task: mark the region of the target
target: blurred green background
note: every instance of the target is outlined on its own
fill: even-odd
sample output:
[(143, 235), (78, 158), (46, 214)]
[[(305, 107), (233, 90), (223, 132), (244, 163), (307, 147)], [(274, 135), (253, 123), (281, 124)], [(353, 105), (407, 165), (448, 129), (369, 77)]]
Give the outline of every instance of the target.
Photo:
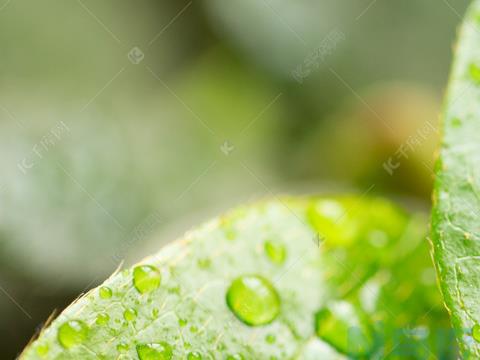
[(366, 191), (429, 204), (440, 101), (448, 74), (456, 28), (468, 2), (374, 0), (351, 1), (335, 0), (231, 0), (175, 1), (86, 0), (29, 2), (22, 0), (4, 0), (0, 5), (0, 234), (0, 346), (6, 359), (16, 356), (55, 307), (60, 310), (81, 292), (99, 284), (125, 260), (129, 265), (204, 219), (241, 202), (282, 193)]

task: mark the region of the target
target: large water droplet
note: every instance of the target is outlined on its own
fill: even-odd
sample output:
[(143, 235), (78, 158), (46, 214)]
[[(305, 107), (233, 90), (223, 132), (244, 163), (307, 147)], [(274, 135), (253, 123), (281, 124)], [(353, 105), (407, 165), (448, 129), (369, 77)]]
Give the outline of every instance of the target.
[(480, 342), (480, 324), (477, 324), (473, 326), (472, 333), (472, 337), (478, 342)]
[(286, 249), (284, 245), (282, 243), (274, 241), (269, 240), (264, 243), (264, 246), (265, 252), (270, 261), (276, 264), (283, 264), (286, 258)]
[(316, 314), (315, 321), (316, 332), (319, 337), (333, 347), (342, 352), (351, 356), (364, 356), (370, 352), (374, 344), (373, 336), (370, 327), (365, 323), (365, 319), (360, 316), (359, 311), (352, 304), (342, 301), (333, 304), (321, 310)]
[(86, 324), (82, 321), (78, 320), (70, 320), (61, 325), (58, 330), (57, 338), (60, 343), (64, 348), (68, 349), (76, 345), (80, 344), (86, 340), (88, 336), (88, 328)]
[(267, 324), (274, 320), (280, 312), (280, 298), (277, 292), (271, 283), (263, 277), (255, 275), (245, 275), (234, 280), (228, 290), (226, 297), (227, 303), (230, 309), (236, 316), (241, 321), (248, 325), (255, 326)]
[(137, 353), (140, 360), (170, 360), (173, 356), (173, 352), (172, 348), (168, 343), (164, 342), (159, 342), (161, 343), (141, 344), (136, 346)]
[(134, 268), (133, 273), (133, 283), (135, 287), (141, 294), (153, 291), (159, 287), (161, 282), (161, 276), (160, 272), (156, 267), (149, 265), (141, 265), (143, 266), (138, 266)]
[(130, 321), (131, 321), (135, 320), (137, 316), (137, 312), (136, 310), (132, 308), (129, 308), (125, 310), (123, 315), (125, 320)]
[(105, 286), (103, 286), (99, 288), (99, 296), (103, 299), (108, 299), (112, 297), (112, 291), (109, 287)]

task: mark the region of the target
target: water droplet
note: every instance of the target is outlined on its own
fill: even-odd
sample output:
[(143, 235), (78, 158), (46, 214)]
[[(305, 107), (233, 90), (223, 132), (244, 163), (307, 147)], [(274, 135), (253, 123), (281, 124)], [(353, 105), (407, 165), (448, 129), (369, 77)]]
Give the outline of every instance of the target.
[(116, 348), (119, 352), (123, 352), (128, 351), (129, 347), (129, 345), (125, 343), (119, 343)]
[(193, 324), (190, 328), (190, 332), (192, 333), (196, 333), (198, 330), (199, 329), (195, 326)]
[(264, 243), (264, 246), (265, 252), (270, 261), (276, 264), (283, 264), (286, 258), (286, 249), (284, 245), (282, 243), (274, 241), (269, 240)]
[(226, 297), (227, 303), (230, 309), (236, 316), (241, 321), (248, 325), (255, 326), (267, 324), (271, 322), (276, 318), (280, 311), (280, 298), (277, 292), (271, 283), (262, 277), (255, 275), (245, 275), (234, 280), (228, 290)]
[(187, 360), (201, 360), (203, 359), (201, 354), (200, 353), (195, 351), (196, 352), (190, 352), (187, 357)]
[(202, 258), (204, 259), (199, 259), (197, 262), (199, 268), (205, 269), (209, 268), (211, 264), (211, 260), (208, 258)]
[(68, 349), (83, 342), (87, 339), (88, 335), (88, 328), (86, 324), (82, 321), (78, 320), (71, 320), (66, 322), (59, 327), (57, 336), (60, 343), (64, 348)]
[(125, 310), (123, 315), (125, 320), (127, 321), (131, 321), (135, 320), (137, 316), (137, 312), (136, 310), (132, 308), (129, 308)]
[(98, 316), (96, 318), (96, 324), (100, 325), (104, 325), (108, 323), (110, 319), (110, 317), (109, 315), (105, 313), (100, 313), (102, 314), (98, 314)]
[(474, 63), (471, 63), (469, 67), (469, 73), (472, 79), (473, 80), (477, 83), (480, 83), (480, 66)]
[(152, 316), (154, 319), (158, 317), (159, 313), (159, 309), (157, 308), (153, 308), (152, 311)]
[(49, 348), (48, 344), (41, 344), (36, 347), (37, 356), (38, 354), (41, 357), (45, 357), (47, 354), (49, 350)]
[(461, 126), (462, 125), (462, 121), (458, 118), (453, 118), (451, 121), (451, 126), (457, 128)]
[(357, 236), (359, 231), (360, 224), (358, 219), (347, 212), (348, 204), (335, 200), (325, 199), (314, 203), (308, 211), (307, 215), (309, 220), (316, 232), (318, 232), (320, 239), (324, 239), (328, 245), (343, 246), (347, 246), (355, 242)]
[(133, 283), (136, 289), (142, 294), (153, 291), (159, 287), (161, 282), (161, 276), (160, 272), (156, 267), (149, 265), (141, 265), (143, 266), (138, 266), (134, 268), (133, 273)]
[(181, 319), (178, 320), (179, 324), (180, 327), (184, 327), (188, 322), (187, 320), (179, 318)]
[(271, 344), (275, 343), (276, 339), (275, 335), (271, 334), (268, 334), (265, 339), (267, 343)]
[(108, 299), (112, 297), (112, 291), (109, 287), (103, 286), (99, 288), (99, 296), (103, 299)]
[(233, 354), (235, 355), (228, 355), (226, 359), (227, 360), (244, 360), (244, 357), (242, 355), (238, 354)]
[(356, 309), (353, 305), (347, 302), (341, 301), (332, 304), (318, 312), (315, 318), (315, 326), (317, 335), (323, 340), (331, 345), (338, 350), (353, 357), (364, 356), (372, 349), (374, 340), (370, 329), (363, 318), (359, 314), (360, 310)]
[(161, 343), (141, 344), (136, 346), (137, 353), (140, 360), (170, 360), (173, 356), (173, 352), (172, 348), (169, 344), (164, 342), (159, 342)]
[(478, 342), (480, 342), (480, 324), (477, 324), (473, 326), (472, 333), (472, 337)]

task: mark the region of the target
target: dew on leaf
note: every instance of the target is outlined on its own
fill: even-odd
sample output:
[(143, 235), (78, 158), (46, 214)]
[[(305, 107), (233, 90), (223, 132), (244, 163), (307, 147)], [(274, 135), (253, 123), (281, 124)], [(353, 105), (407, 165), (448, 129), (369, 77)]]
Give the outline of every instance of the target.
[(157, 289), (160, 285), (161, 281), (161, 275), (159, 269), (151, 265), (142, 265), (134, 268), (133, 273), (133, 283), (138, 292), (142, 294), (150, 292)]
[(462, 125), (462, 121), (458, 118), (457, 119), (456, 117), (452, 119), (451, 122), (452, 127), (458, 128), (459, 127)]
[(129, 349), (129, 345), (125, 343), (119, 343), (116, 347), (119, 352), (124, 352), (128, 350)]
[(136, 310), (132, 308), (129, 308), (125, 310), (123, 314), (124, 319), (128, 321), (132, 321), (136, 319), (137, 315), (137, 311)]
[(276, 241), (268, 240), (264, 243), (264, 249), (267, 256), (271, 262), (277, 264), (283, 264), (286, 258), (286, 250), (285, 246), (281, 243)]
[(76, 345), (80, 344), (86, 340), (88, 336), (88, 328), (86, 324), (82, 321), (78, 320), (71, 320), (66, 322), (59, 327), (57, 337), (59, 342), (64, 348), (68, 349)]
[(194, 352), (190, 352), (187, 357), (187, 360), (201, 360), (203, 359), (201, 354), (199, 352), (195, 351)]
[(245, 275), (234, 280), (228, 290), (226, 297), (227, 305), (237, 318), (246, 324), (252, 326), (264, 325), (270, 323), (276, 318), (280, 311), (280, 298), (277, 292), (271, 283), (263, 277), (255, 275)]
[(45, 357), (47, 354), (49, 350), (49, 348), (48, 344), (41, 344), (36, 347), (37, 356), (38, 354), (41, 357)]
[(198, 267), (202, 269), (206, 269), (210, 267), (211, 265), (211, 260), (208, 258), (201, 258), (203, 259), (199, 259), (197, 262)]
[(170, 360), (173, 356), (173, 352), (172, 348), (168, 343), (164, 342), (158, 342), (160, 343), (141, 344), (137, 345), (136, 348), (137, 353), (140, 360)]
[(473, 337), (475, 341), (480, 342), (480, 324), (477, 324), (473, 326), (472, 333), (472, 337)]
[(244, 357), (240, 354), (235, 354), (233, 355), (228, 355), (226, 359), (227, 360), (244, 360)]
[(189, 322), (185, 319), (181, 319), (181, 317), (178, 321), (180, 327), (183, 327)]
[(469, 72), (471, 79), (477, 83), (480, 83), (480, 66), (475, 63), (471, 63), (469, 67)]
[(190, 328), (190, 332), (192, 333), (196, 333), (198, 330), (199, 329), (195, 326), (193, 324)]
[(315, 329), (318, 337), (329, 344), (337, 350), (354, 357), (363, 356), (370, 352), (374, 344), (373, 335), (369, 327), (360, 315), (358, 310), (351, 304), (345, 301), (341, 301), (330, 305), (324, 308), (317, 313), (315, 317)]
[(108, 299), (112, 297), (112, 291), (109, 287), (105, 286), (103, 286), (99, 288), (99, 296), (103, 299)]
[(270, 344), (271, 344), (275, 343), (276, 339), (275, 335), (271, 334), (268, 334), (265, 338), (266, 342)]
[(109, 315), (105, 313), (100, 313), (102, 314), (98, 314), (96, 318), (96, 324), (100, 325), (104, 325), (108, 323), (110, 319), (110, 317)]

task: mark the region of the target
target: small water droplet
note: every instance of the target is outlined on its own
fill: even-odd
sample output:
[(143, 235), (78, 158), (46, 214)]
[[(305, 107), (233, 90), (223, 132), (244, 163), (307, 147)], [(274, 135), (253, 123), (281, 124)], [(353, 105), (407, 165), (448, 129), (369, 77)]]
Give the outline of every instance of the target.
[(128, 351), (129, 347), (129, 345), (125, 343), (119, 343), (116, 348), (119, 352), (123, 352)]
[(185, 319), (181, 319), (181, 318), (178, 320), (180, 328), (181, 327), (183, 327), (189, 322)]
[(274, 241), (269, 240), (264, 243), (264, 246), (265, 252), (270, 261), (276, 264), (283, 264), (286, 258), (286, 249), (284, 245), (282, 243), (275, 241)]
[(233, 355), (228, 355), (226, 359), (227, 360), (244, 360), (244, 357), (240, 354), (235, 354)]
[(49, 348), (48, 344), (41, 344), (36, 347), (37, 356), (38, 355), (43, 358), (44, 357), (48, 354)]
[(472, 333), (472, 337), (478, 342), (480, 342), (480, 324), (477, 324), (473, 326)]
[(470, 77), (473, 78), (471, 79), (477, 83), (480, 83), (480, 66), (474, 63), (472, 63), (468, 69), (470, 73)]
[(462, 125), (462, 121), (458, 118), (453, 118), (451, 121), (451, 126), (457, 128), (461, 126)]
[(109, 315), (105, 313), (100, 313), (102, 314), (98, 314), (98, 316), (96, 318), (96, 324), (100, 325), (104, 325), (108, 323), (110, 319), (110, 317)]
[(277, 292), (271, 283), (263, 277), (255, 275), (245, 275), (234, 280), (229, 288), (226, 296), (227, 304), (236, 317), (247, 325), (255, 326), (268, 324), (276, 318), (280, 311), (280, 298)]
[(131, 321), (135, 320), (137, 316), (137, 312), (136, 310), (132, 308), (129, 308), (125, 310), (123, 315), (125, 320), (127, 321)]
[(159, 309), (157, 308), (153, 308), (152, 311), (152, 316), (154, 319), (158, 317), (159, 313)]
[(469, 72), (470, 76), (476, 83), (480, 83), (480, 66), (474, 63), (471, 63), (469, 67)]
[(192, 333), (196, 333), (198, 330), (199, 329), (195, 326), (193, 324), (190, 328), (190, 332)]
[(267, 343), (271, 344), (275, 343), (276, 339), (275, 335), (271, 334), (268, 334), (265, 339)]
[(196, 352), (190, 352), (187, 357), (187, 360), (201, 360), (203, 359), (202, 355), (198, 352), (194, 351)]
[(76, 345), (80, 344), (86, 340), (88, 336), (88, 328), (86, 324), (82, 321), (78, 320), (70, 320), (61, 325), (58, 330), (57, 338), (60, 343), (64, 348), (68, 349)]
[(206, 269), (210, 267), (211, 263), (211, 260), (208, 258), (202, 258), (197, 261), (198, 267), (202, 269)]
[(156, 267), (149, 265), (141, 265), (143, 266), (138, 266), (134, 268), (133, 273), (133, 283), (136, 289), (142, 294), (156, 290), (160, 286), (161, 280), (161, 276), (160, 272)]
[(109, 287), (105, 286), (103, 286), (99, 288), (99, 296), (103, 299), (108, 299), (112, 297), (112, 291)]
[(161, 343), (141, 344), (136, 346), (137, 353), (140, 360), (170, 360), (173, 356), (173, 352), (172, 348), (168, 343), (164, 342), (159, 342)]

